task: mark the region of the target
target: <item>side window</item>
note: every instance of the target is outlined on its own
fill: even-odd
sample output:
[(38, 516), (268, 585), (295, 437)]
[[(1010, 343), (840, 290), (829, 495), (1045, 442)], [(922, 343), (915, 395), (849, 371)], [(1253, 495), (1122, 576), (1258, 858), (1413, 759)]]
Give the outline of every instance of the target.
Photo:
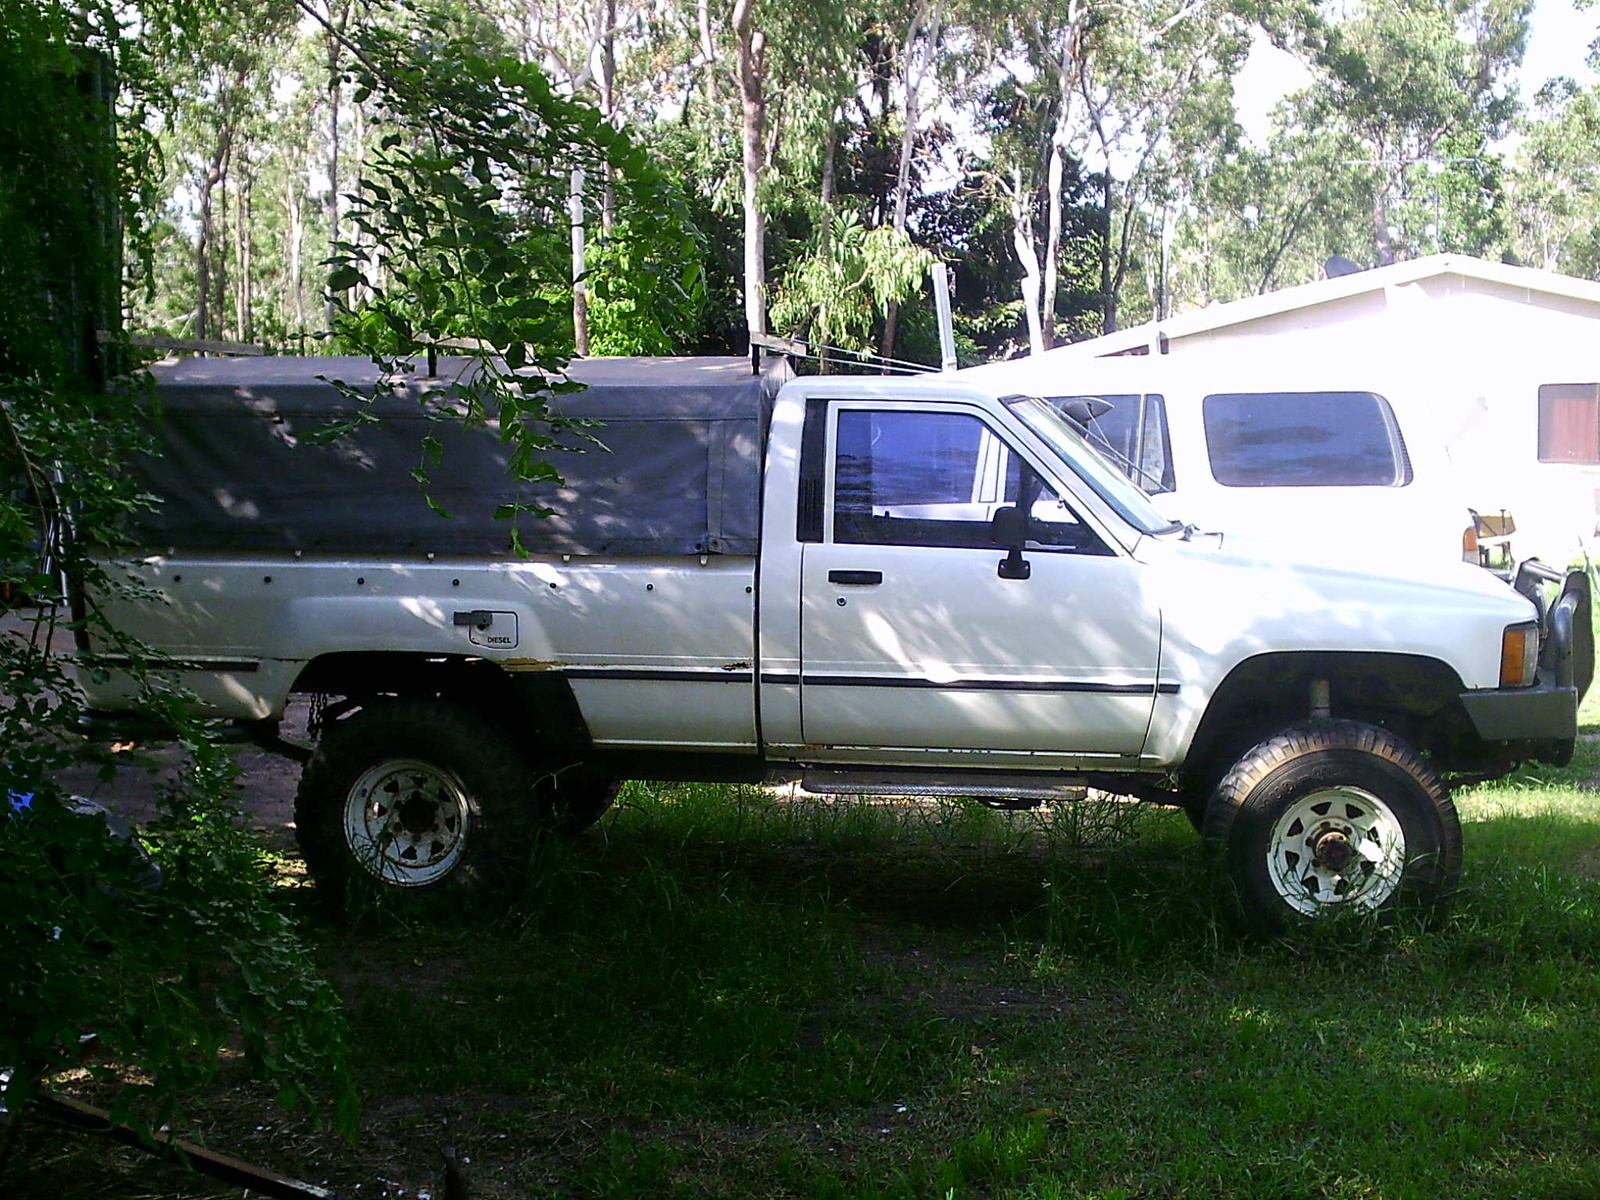
[(1031, 540), (1040, 545), (1083, 549), (1099, 542), (1064, 501), (1023, 468), (1020, 460), (979, 418), (961, 413), (844, 410), (838, 414), (834, 466), (834, 542), (994, 549), (990, 524), (995, 510), (1033, 491)]
[(1137, 460), (1139, 472), (1132, 478), (1149, 495), (1172, 492), (1176, 486), (1171, 457), (1171, 445), (1165, 400), (1161, 394), (1149, 394), (1144, 397), (1144, 421)]
[[(1081, 429), (1090, 444), (1148, 495), (1170, 492), (1175, 488), (1165, 401), (1161, 394), (1125, 394), (1104, 393), (1093, 396), (1071, 396), (1051, 397), (1051, 401)], [(1097, 401), (1110, 408), (1096, 413), (1084, 426), (1070, 407), (1074, 401)]]
[(1538, 458), (1539, 462), (1600, 464), (1600, 384), (1541, 384), (1538, 393)]
[(1212, 472), (1218, 483), (1232, 487), (1367, 486), (1402, 486), (1412, 481), (1410, 464), (1394, 414), (1384, 397), (1364, 392), (1300, 392), (1282, 393), (1215, 394), (1204, 397), (1202, 411)]

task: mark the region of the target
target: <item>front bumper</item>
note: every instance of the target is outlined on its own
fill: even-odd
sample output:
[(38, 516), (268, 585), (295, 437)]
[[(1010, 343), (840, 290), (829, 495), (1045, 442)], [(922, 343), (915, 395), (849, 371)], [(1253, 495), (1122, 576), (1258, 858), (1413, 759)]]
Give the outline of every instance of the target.
[[(1520, 568), (1515, 588), (1535, 603), (1540, 613), (1542, 644), (1537, 680), (1531, 687), (1473, 690), (1461, 694), (1461, 700), (1479, 738), (1486, 742), (1554, 742), (1570, 744), (1576, 739), (1578, 706), (1594, 675), (1594, 648), (1589, 581), (1585, 571), (1560, 572), (1532, 560)], [(1551, 584), (1560, 587), (1546, 602)]]
[(1486, 742), (1513, 741), (1571, 741), (1576, 737), (1579, 696), (1577, 687), (1540, 682), (1528, 688), (1475, 690), (1461, 694), (1461, 700), (1479, 738)]

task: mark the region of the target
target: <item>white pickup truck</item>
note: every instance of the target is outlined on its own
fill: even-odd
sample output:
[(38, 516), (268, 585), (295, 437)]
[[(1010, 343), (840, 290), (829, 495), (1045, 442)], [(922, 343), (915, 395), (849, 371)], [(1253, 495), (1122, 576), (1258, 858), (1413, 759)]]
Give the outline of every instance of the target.
[[(354, 359), (197, 360), (157, 369), (163, 454), (135, 467), (166, 503), (146, 521), (127, 564), (144, 594), (96, 597), (120, 628), (171, 656), (170, 668), (207, 710), (291, 755), (276, 729), (292, 693), (311, 695), (314, 738), (297, 799), (297, 835), (319, 889), (378, 883), (419, 893), (479, 885), (523, 861), (541, 829), (581, 829), (604, 813), (621, 779), (800, 781), (811, 792), (970, 796), (1008, 805), (1062, 799), (1090, 788), (1183, 807), (1224, 864), (1238, 910), (1257, 928), (1440, 897), (1460, 869), (1460, 830), (1446, 781), (1502, 775), (1522, 759), (1566, 760), (1594, 662), (1586, 576), (1524, 575), (1515, 590), (1481, 569), (1441, 562), (1425, 572), (1299, 561), (1165, 519), (1047, 403), (950, 378), (757, 377), (746, 359), (593, 360), (572, 364), (586, 391), (556, 399), (564, 415), (599, 421), (606, 450), (554, 454), (564, 483), (517, 483), (501, 439), (427, 416), (460, 361), (382, 391), (358, 433), (323, 446), (305, 436), (352, 406), (323, 376), (371, 390), (375, 369)], [(126, 710), (134, 689), (105, 657), (82, 681), (96, 709)], [(430, 493), (451, 519), (430, 512), (411, 476), (426, 431), (444, 444)], [(518, 548), (496, 508), (534, 502), (552, 515), (520, 521)]]

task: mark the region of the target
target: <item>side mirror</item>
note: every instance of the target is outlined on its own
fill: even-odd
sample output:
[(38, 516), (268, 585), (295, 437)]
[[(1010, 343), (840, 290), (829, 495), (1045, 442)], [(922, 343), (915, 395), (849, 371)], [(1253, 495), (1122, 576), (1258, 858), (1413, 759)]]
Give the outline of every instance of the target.
[(991, 537), (994, 543), (1008, 551), (1007, 555), (998, 565), (999, 578), (1025, 580), (1031, 577), (1031, 565), (1023, 558), (1022, 551), (1026, 543), (1029, 524), (1028, 516), (1017, 506), (1009, 505), (996, 510), (991, 521)]

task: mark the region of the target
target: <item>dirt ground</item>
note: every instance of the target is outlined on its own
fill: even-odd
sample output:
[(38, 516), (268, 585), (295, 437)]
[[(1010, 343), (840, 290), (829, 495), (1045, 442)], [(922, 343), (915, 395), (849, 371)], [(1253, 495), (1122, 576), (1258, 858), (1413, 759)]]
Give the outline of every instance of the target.
[[(135, 823), (150, 820), (156, 813), (157, 788), (179, 760), (177, 751), (167, 745), (114, 742), (90, 746), (83, 762), (59, 775), (59, 781), (74, 794), (88, 797)], [(240, 771), (239, 790), (240, 809), (248, 826), (261, 831), (270, 847), (287, 850), (294, 847), (293, 803), (301, 766), (285, 757), (242, 744), (235, 752)], [(285, 735), (304, 733), (304, 707), (295, 704), (285, 718)], [(109, 769), (110, 779), (100, 778)]]
[[(95, 800), (135, 823), (154, 817), (158, 784), (178, 758), (172, 747), (114, 740), (86, 747), (82, 763), (60, 775), (59, 780), (70, 792)], [(300, 767), (282, 756), (241, 744), (238, 750), (241, 808), (248, 825), (265, 832), (271, 845), (286, 848), (293, 846), (293, 800)], [(29, 636), (31, 626), (15, 611), (0, 612), (0, 636)], [(287, 713), (282, 732), (290, 738), (304, 736), (305, 706), (296, 702)], [(58, 632), (53, 646), (65, 650), (65, 636)]]

